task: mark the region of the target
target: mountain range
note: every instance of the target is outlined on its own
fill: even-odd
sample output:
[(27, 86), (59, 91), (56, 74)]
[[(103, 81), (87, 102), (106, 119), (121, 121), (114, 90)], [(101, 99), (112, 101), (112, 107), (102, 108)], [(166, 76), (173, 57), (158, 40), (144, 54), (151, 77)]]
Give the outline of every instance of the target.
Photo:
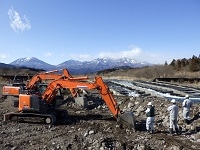
[[(154, 64), (152, 64), (147, 62), (140, 62), (136, 60), (127, 58), (114, 59), (108, 58), (99, 58), (89, 61), (82, 61), (84, 62), (73, 60), (69, 60), (57, 65), (52, 65), (45, 62), (34, 57), (29, 58), (27, 57), (25, 58), (21, 58), (14, 61), (9, 64), (10, 65), (20, 67), (27, 67), (39, 69), (50, 70), (61, 69), (66, 68), (73, 74), (83, 74), (92, 73), (103, 70), (107, 69), (116, 68), (138, 68), (146, 66), (150, 66)], [(0, 65), (1, 67), (1, 63)]]

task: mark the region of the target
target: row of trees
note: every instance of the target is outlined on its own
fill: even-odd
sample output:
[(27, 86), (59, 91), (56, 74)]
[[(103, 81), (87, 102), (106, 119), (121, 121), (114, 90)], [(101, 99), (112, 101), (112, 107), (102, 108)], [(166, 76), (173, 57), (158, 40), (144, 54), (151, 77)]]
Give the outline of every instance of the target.
[(138, 78), (149, 79), (160, 78), (165, 77), (163, 78), (176, 77), (192, 77), (194, 78), (199, 77), (200, 71), (200, 54), (199, 57), (193, 55), (193, 57), (188, 59), (185, 58), (176, 60), (175, 59), (169, 64), (168, 65), (166, 61), (164, 65), (158, 65), (150, 66), (139, 68), (120, 68), (116, 69), (116, 68), (104, 70), (97, 73), (97, 74), (110, 77), (115, 76), (123, 77)]
[[(200, 71), (200, 54), (198, 57), (194, 55), (192, 56), (194, 57), (187, 59), (186, 58), (175, 60), (174, 58), (170, 64), (170, 66), (172, 66), (175, 70), (180, 71), (189, 71), (193, 72)], [(168, 65), (166, 62), (165, 65)]]

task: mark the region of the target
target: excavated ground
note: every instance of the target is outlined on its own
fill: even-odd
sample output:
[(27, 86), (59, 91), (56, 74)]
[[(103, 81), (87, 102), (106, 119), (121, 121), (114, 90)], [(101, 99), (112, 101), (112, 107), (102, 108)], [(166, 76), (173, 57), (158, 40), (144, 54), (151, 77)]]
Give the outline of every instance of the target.
[[(64, 150), (78, 150), (82, 149), (91, 150), (114, 150), (112, 149), (121, 150), (149, 150), (153, 149), (158, 150), (162, 149), (165, 150), (185, 150), (200, 149), (200, 117), (199, 113), (200, 111), (199, 104), (194, 104), (193, 110), (191, 115), (193, 119), (191, 125), (186, 125), (182, 120), (182, 114), (181, 103), (179, 103), (179, 119), (178, 123), (182, 130), (182, 134), (173, 136), (168, 133), (168, 119), (169, 115), (166, 109), (170, 104), (170, 102), (164, 99), (155, 97), (144, 97), (134, 98), (118, 96), (114, 97), (120, 105), (121, 110), (133, 110), (137, 122), (136, 127), (137, 130), (120, 124), (113, 118), (106, 105), (100, 102), (96, 106), (97, 102), (87, 109), (82, 108), (78, 106), (72, 101), (68, 99), (65, 102), (61, 107), (69, 111), (69, 116), (64, 121), (52, 126), (43, 124), (40, 119), (17, 122), (9, 121), (3, 123), (3, 114), (17, 110), (18, 109), (13, 107), (13, 97), (9, 97), (6, 99), (0, 101), (0, 149), (5, 150), (21, 150), (25, 149), (32, 150), (55, 150), (59, 149)], [(145, 130), (145, 121), (146, 117), (144, 112), (149, 101), (152, 101), (156, 108), (155, 127), (155, 134), (147, 134)]]

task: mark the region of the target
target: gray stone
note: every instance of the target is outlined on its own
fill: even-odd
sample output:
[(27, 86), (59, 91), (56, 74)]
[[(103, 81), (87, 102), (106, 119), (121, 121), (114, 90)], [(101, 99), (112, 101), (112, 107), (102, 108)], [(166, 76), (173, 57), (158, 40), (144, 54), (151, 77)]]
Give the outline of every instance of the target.
[(79, 97), (75, 98), (76, 105), (77, 104), (82, 107), (87, 108), (88, 106), (88, 99), (85, 97)]

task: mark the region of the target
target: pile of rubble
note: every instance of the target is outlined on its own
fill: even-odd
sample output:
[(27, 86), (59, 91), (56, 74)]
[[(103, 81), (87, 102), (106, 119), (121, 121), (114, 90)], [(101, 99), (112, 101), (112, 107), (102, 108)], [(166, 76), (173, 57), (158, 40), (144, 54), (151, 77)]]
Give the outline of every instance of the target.
[[(92, 150), (107, 150), (116, 149), (123, 150), (130, 149), (145, 150), (156, 149), (177, 150), (181, 149), (183, 150), (200, 149), (200, 111), (199, 104), (194, 104), (191, 119), (192, 117), (192, 122), (190, 125), (186, 125), (183, 121), (181, 103), (178, 103), (179, 107), (179, 116), (178, 123), (182, 133), (181, 135), (173, 136), (169, 134), (169, 112), (167, 112), (167, 108), (171, 103), (167, 100), (155, 97), (134, 97), (114, 96), (120, 106), (120, 110), (127, 111), (132, 110), (134, 113), (136, 124), (135, 129), (126, 126), (117, 122), (115, 118), (113, 118), (107, 107), (102, 100), (95, 97), (94, 99), (99, 101), (90, 101), (86, 109), (79, 106), (72, 100), (66, 100), (66, 101), (62, 108), (68, 110), (69, 116), (64, 121), (52, 126), (46, 125), (38, 119), (39, 120), (12, 122), (13, 121), (3, 122), (3, 114), (9, 112), (18, 110), (13, 107), (13, 98), (11, 97), (0, 102), (0, 113), (1, 117), (0, 124), (0, 149), (9, 150), (25, 149), (36, 150), (44, 149), (49, 150), (58, 150), (56, 149), (73, 150), (83, 149)], [(145, 118), (146, 120), (145, 112), (147, 105), (150, 100), (154, 105), (156, 110), (155, 123), (155, 134), (147, 134), (145, 128)], [(89, 100), (93, 100), (91, 96)]]

